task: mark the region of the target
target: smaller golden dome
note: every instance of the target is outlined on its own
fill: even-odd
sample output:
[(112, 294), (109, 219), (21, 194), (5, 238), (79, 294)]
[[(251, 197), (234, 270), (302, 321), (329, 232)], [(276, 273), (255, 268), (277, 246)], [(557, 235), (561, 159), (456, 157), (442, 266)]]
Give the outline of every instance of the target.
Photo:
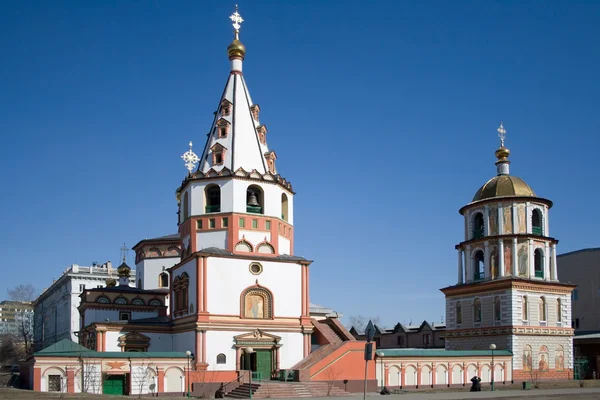
[(230, 60), (234, 58), (240, 58), (243, 60), (245, 56), (246, 52), (246, 48), (245, 47), (240, 40), (236, 38), (233, 41), (228, 47), (227, 49), (228, 55)]
[(106, 286), (109, 287), (115, 287), (116, 285), (116, 280), (113, 278), (110, 278), (106, 279)]
[(503, 146), (496, 150), (495, 154), (498, 159), (499, 160), (503, 160), (507, 159), (510, 154), (510, 153), (509, 149), (508, 149)]
[(477, 201), (491, 198), (504, 197), (519, 197), (523, 196), (528, 197), (535, 197), (536, 195), (529, 185), (520, 178), (509, 175), (498, 175), (487, 182), (477, 191), (472, 201)]
[(117, 268), (117, 272), (119, 276), (123, 277), (123, 276), (127, 277), (130, 276), (131, 268), (124, 262)]

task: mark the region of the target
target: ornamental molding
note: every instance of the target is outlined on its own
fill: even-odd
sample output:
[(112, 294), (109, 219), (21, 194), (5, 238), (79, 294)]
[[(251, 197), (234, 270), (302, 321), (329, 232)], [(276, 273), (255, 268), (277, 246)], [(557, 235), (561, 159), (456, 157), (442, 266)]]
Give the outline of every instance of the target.
[(572, 337), (574, 333), (573, 328), (549, 327), (517, 326), (509, 326), (507, 327), (500, 327), (480, 328), (453, 330), (449, 330), (444, 333), (444, 338), (461, 338), (482, 336), (513, 335), (521, 335), (554, 336)]
[(452, 286), (440, 289), (447, 297), (466, 295), (471, 295), (479, 293), (486, 293), (493, 290), (512, 289), (537, 292), (564, 294), (570, 294), (577, 285), (561, 283), (557, 281), (535, 281), (517, 277), (510, 277), (478, 282)]
[(291, 182), (282, 177), (278, 174), (273, 174), (269, 172), (262, 174), (255, 169), (248, 171), (245, 170), (241, 167), (234, 171), (230, 170), (228, 167), (224, 167), (218, 171), (213, 168), (211, 168), (205, 173), (199, 170), (189, 175), (182, 183), (177, 192), (181, 192), (189, 182), (197, 180), (216, 179), (227, 177), (231, 177), (254, 181), (275, 183), (292, 194), (296, 194), (293, 190)]
[(488, 241), (496, 241), (496, 242), (500, 239), (511, 239), (516, 238), (525, 241), (531, 240), (553, 244), (558, 244), (558, 240), (552, 237), (535, 235), (531, 233), (523, 233), (519, 234), (508, 234), (485, 236), (468, 240), (461, 242), (455, 246), (455, 250), (461, 250), (465, 251), (468, 245), (474, 246), (474, 245)]

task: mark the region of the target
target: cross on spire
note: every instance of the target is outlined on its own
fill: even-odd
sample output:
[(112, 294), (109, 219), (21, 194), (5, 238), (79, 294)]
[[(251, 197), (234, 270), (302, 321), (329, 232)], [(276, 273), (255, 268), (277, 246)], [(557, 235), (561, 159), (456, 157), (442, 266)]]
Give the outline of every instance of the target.
[(126, 263), (127, 256), (129, 249), (124, 242), (123, 245), (120, 249), (121, 253), (121, 255), (122, 263)]
[(506, 131), (503, 126), (503, 124), (501, 121), (499, 128), (497, 129), (499, 138), (500, 138), (501, 143), (501, 147), (504, 147), (505, 135), (506, 137)]
[(185, 164), (184, 163), (190, 174), (192, 171), (196, 166), (196, 165), (199, 161), (199, 157), (193, 152), (192, 147), (193, 145), (191, 140), (189, 143), (189, 150), (180, 157), (184, 160)]
[(234, 13), (229, 17), (233, 23), (233, 26), (237, 35), (241, 26), (240, 24), (244, 21), (240, 14), (238, 12), (238, 6), (236, 3), (236, 8)]

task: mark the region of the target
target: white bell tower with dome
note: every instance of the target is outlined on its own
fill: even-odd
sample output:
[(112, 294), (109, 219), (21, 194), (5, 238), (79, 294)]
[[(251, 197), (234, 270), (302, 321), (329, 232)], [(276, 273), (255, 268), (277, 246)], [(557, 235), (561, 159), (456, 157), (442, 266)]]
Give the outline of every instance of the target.
[(501, 123), (498, 131), (501, 146), (496, 152), (497, 175), (486, 182), (476, 193), (471, 202), (458, 210), (464, 219), (464, 240), (456, 246), (458, 253), (457, 284), (441, 290), (446, 296), (446, 313), (447, 323), (446, 348), (450, 350), (488, 349), (491, 344), (513, 352), (513, 379), (529, 379), (532, 370), (540, 370), (549, 379), (567, 378), (572, 365), (571, 291), (575, 286), (559, 283), (556, 265), (556, 246), (558, 241), (549, 235), (549, 212), (553, 202), (538, 196), (523, 179), (510, 175), (509, 150), (504, 146), (506, 131)]
[[(229, 75), (208, 132), (207, 139), (200, 156), (194, 154), (193, 143), (183, 156), (188, 172), (177, 192), (179, 211), (178, 225), (181, 242), (181, 262), (168, 269), (171, 282), (171, 313), (177, 332), (173, 341), (178, 346), (195, 349), (195, 370), (234, 371), (251, 367), (267, 379), (276, 371), (292, 367), (310, 353), (310, 338), (313, 328), (309, 314), (309, 260), (294, 255), (294, 224), (293, 209), (294, 193), (291, 183), (280, 175), (276, 167), (277, 156), (267, 143), (267, 129), (260, 115), (261, 109), (252, 99), (242, 72), (246, 49), (239, 39), (240, 24), (244, 21), (237, 11), (231, 16), (236, 37), (227, 48), (230, 65)], [(243, 357), (247, 343), (252, 343), (252, 360)]]

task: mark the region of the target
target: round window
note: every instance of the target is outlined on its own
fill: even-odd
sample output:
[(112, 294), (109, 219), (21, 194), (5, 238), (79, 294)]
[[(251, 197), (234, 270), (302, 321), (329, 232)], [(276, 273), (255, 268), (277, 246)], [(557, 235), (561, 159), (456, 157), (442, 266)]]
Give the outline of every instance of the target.
[(263, 269), (262, 265), (259, 263), (252, 263), (249, 268), (251, 273), (255, 275), (257, 275), (261, 273)]

